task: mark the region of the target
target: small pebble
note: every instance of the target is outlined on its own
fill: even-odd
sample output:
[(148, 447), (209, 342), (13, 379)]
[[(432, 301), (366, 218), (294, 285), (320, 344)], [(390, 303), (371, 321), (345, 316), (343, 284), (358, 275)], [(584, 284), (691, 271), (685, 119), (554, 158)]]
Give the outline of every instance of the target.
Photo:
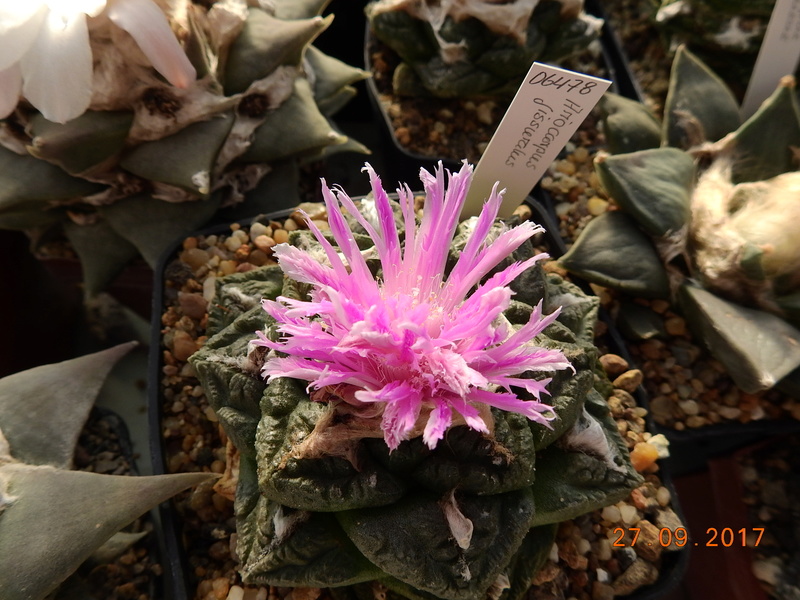
[(245, 597), (244, 593), (244, 589), (239, 586), (235, 585), (231, 587), (226, 600), (244, 600)]
[(225, 261), (220, 261), (219, 270), (222, 275), (229, 275), (235, 272), (237, 265), (235, 261), (229, 260), (223, 260)]
[(654, 445), (647, 442), (638, 442), (630, 452), (630, 456), (632, 465), (637, 472), (642, 472), (654, 464), (659, 457), (658, 450)]
[(225, 248), (232, 252), (236, 251), (242, 244), (242, 240), (238, 237), (232, 235), (227, 238), (224, 243)]
[(270, 236), (272, 232), (270, 227), (259, 222), (254, 222), (250, 228), (250, 233), (249, 237), (251, 241), (255, 243), (255, 241), (259, 236), (263, 235)]
[(209, 259), (209, 254), (204, 250), (197, 248), (191, 248), (186, 250), (180, 254), (180, 260), (186, 264), (194, 270), (206, 264)]
[(602, 509), (601, 515), (604, 521), (612, 523), (619, 523), (621, 520), (621, 513), (618, 507), (613, 505), (611, 506), (607, 506)]
[(289, 232), (285, 229), (277, 229), (273, 234), (273, 238), (276, 244), (287, 243), (289, 238)]
[(598, 216), (606, 212), (607, 212), (609, 202), (597, 196), (593, 196), (587, 200), (587, 209), (589, 213), (593, 216)]
[(620, 508), (620, 512), (622, 520), (622, 522), (629, 525), (632, 524), (638, 520), (638, 516), (636, 507), (627, 504), (623, 504)]
[(220, 577), (213, 580), (212, 583), (212, 590), (215, 598), (219, 600), (225, 600), (229, 591), (230, 587), (230, 583), (228, 579)]
[(629, 369), (629, 364), (625, 359), (618, 355), (610, 353), (601, 356), (599, 360), (606, 373), (611, 377), (617, 377)]
[(198, 350), (198, 346), (196, 340), (191, 337), (190, 334), (182, 330), (175, 330), (173, 337), (173, 346), (172, 353), (176, 360), (181, 361), (185, 361)]
[(272, 248), (278, 243), (274, 238), (266, 235), (260, 235), (253, 241), (257, 249), (261, 250), (263, 252), (268, 254), (272, 252)]
[(642, 559), (637, 559), (614, 582), (612, 586), (616, 595), (626, 595), (636, 590), (644, 585), (649, 585), (655, 582), (658, 578), (659, 571), (654, 565)]
[(633, 393), (643, 380), (643, 374), (641, 370), (637, 369), (630, 369), (619, 376), (611, 383), (614, 387), (622, 389), (630, 393)]

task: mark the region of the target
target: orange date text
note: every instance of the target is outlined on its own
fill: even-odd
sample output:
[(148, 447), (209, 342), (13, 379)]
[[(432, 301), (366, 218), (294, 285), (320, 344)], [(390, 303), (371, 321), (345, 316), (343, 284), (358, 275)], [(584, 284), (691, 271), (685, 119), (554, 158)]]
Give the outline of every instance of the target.
[[(748, 546), (755, 547), (759, 545), (765, 529), (760, 527), (735, 529), (731, 528), (724, 528), (720, 529), (712, 527), (707, 529), (704, 539), (691, 542), (693, 546), (716, 547)], [(674, 529), (668, 528), (661, 528), (658, 532), (657, 541), (650, 541), (646, 542), (649, 546), (658, 545), (664, 547), (671, 546), (684, 547), (690, 542), (688, 532), (684, 527), (678, 527)], [(641, 542), (640, 538), (641, 528), (634, 527), (624, 528), (618, 527), (613, 530), (614, 537), (612, 543), (612, 547), (632, 547)]]

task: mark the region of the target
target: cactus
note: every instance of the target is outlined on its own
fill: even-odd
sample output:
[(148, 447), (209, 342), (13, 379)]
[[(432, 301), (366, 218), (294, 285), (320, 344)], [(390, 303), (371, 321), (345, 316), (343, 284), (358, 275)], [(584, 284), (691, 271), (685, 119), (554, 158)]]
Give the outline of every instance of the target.
[(104, 380), (115, 363), (132, 348), (132, 344), (124, 344), (98, 353), (25, 371), (0, 379), (0, 587), (4, 600), (42, 600), (62, 583), (91, 555), (100, 549), (118, 545), (120, 538), (117, 532), (146, 511), (186, 488), (209, 479), (209, 474), (189, 474), (142, 477), (117, 476), (70, 470), (78, 436)]
[(534, 61), (552, 62), (562, 60), (585, 49), (600, 33), (602, 21), (584, 13), (582, 0), (546, 0), (535, 2), (523, 0), (501, 3), (473, 0), (462, 2), (433, 2), (429, 0), (380, 0), (369, 3), (366, 9), (370, 25), (377, 38), (398, 54), (402, 61), (393, 74), (393, 90), (396, 95), (430, 95), (442, 98), (513, 96)]
[[(510, 230), (495, 218), (499, 195), (483, 215), (457, 226), (458, 207), (470, 180), (467, 166), (451, 179), (444, 205), (443, 175), (426, 175), (426, 210), (420, 225), (415, 225), (410, 190), (401, 195), (404, 210), (391, 203), (372, 172), (373, 200), (351, 202), (341, 190), (337, 199), (325, 192), (333, 238), (318, 231), (292, 231), (288, 244), (276, 247), (280, 264), (218, 278), (208, 321), (209, 340), (190, 360), (225, 431), (239, 452), (235, 507), (242, 578), (247, 584), (336, 588), (340, 593), (371, 596), (370, 585), (411, 598), (481, 599), (491, 597), (521, 598), (552, 547), (557, 523), (620, 500), (641, 482), (605, 403), (592, 336), (598, 302), (558, 276), (544, 274), (528, 237), (539, 229), (528, 222)], [(480, 278), (484, 282), (471, 297), (449, 309), (462, 316), (443, 328), (476, 333), (444, 343), (435, 333), (446, 299), (472, 289)], [(502, 366), (508, 394), (457, 382), (470, 371), (492, 379), (492, 364)], [(327, 352), (338, 318), (365, 310), (364, 318), (338, 333), (348, 335)], [(401, 281), (420, 273), (417, 310), (402, 303), (413, 294)], [(358, 385), (359, 377), (392, 377), (381, 392), (371, 384)], [(542, 364), (540, 371), (507, 367), (524, 358)], [(395, 305), (406, 307), (387, 323), (377, 315)], [(380, 287), (387, 296), (366, 306), (358, 303)], [(396, 331), (405, 331), (406, 352), (393, 345)], [(409, 265), (416, 261), (431, 268), (426, 277)], [(380, 398), (402, 388), (395, 405)], [(422, 388), (432, 395), (417, 405), (413, 399)], [(473, 283), (463, 283), (473, 268), (482, 270)], [(437, 349), (423, 349), (427, 331)], [(547, 403), (537, 401), (541, 392), (551, 395)], [(346, 218), (339, 212), (338, 200), (348, 209)], [(444, 362), (423, 375), (433, 360)], [(464, 353), (459, 364), (453, 347)], [(342, 254), (349, 271), (340, 270)], [(315, 285), (314, 273), (327, 283)], [(340, 308), (328, 314), (329, 303)], [(489, 316), (470, 313), (493, 310)]]
[(673, 48), (683, 44), (696, 54), (741, 95), (751, 74), (756, 57), (761, 45), (775, 0), (739, 1), (728, 2), (717, 0), (650, 0), (654, 24), (663, 33), (667, 47)]
[(725, 84), (690, 52), (681, 47), (674, 60), (664, 120), (661, 124), (639, 103), (610, 95), (604, 102), (605, 122), (610, 152), (597, 156), (596, 169), (602, 184), (621, 209), (593, 219), (560, 262), (565, 268), (595, 283), (620, 290), (633, 296), (669, 298), (682, 310), (696, 336), (707, 344), (713, 356), (723, 363), (738, 386), (748, 393), (770, 388), (800, 367), (800, 278), (800, 246), (792, 224), (800, 206), (800, 174), (796, 171), (800, 132), (800, 114), (792, 77), (785, 77), (777, 89), (752, 117), (742, 124), (736, 100)]
[(0, 228), (26, 230), (36, 244), (63, 230), (83, 263), (86, 291), (91, 295), (101, 290), (130, 259), (140, 254), (152, 266), (171, 241), (208, 222), (219, 209), (234, 206), (251, 215), (282, 207), (281, 202), (297, 203), (297, 199), (276, 199), (269, 191), (289, 179), (294, 182), (300, 162), (320, 158), (338, 150), (367, 150), (337, 131), (327, 117), (344, 105), (356, 91), (351, 85), (367, 75), (321, 52), (310, 44), (334, 18), (315, 15), (325, 7), (326, 1), (265, 3), (253, 8), (244, 0), (198, 3), (181, 0), (164, 9), (199, 77), (182, 90), (165, 83), (149, 65), (142, 66), (140, 51), (105, 18), (90, 19), (90, 36), (94, 53), (94, 91), (88, 111), (65, 123), (49, 122), (23, 99), (0, 127)]

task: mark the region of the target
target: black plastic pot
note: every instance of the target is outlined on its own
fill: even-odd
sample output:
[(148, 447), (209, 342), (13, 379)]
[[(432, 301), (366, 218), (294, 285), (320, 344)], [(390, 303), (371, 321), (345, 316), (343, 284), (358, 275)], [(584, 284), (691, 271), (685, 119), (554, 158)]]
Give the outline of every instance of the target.
[[(162, 431), (162, 402), (160, 381), (162, 372), (161, 316), (165, 307), (165, 272), (169, 264), (174, 261), (181, 246), (179, 242), (162, 257), (155, 271), (153, 304), (152, 308), (154, 317), (151, 334), (151, 349), (148, 372), (149, 420), (153, 471), (158, 474), (166, 472), (166, 460)], [(171, 501), (159, 506), (166, 550), (165, 565), (165, 578), (173, 600), (191, 600), (193, 593), (189, 579), (190, 571), (184, 548), (181, 518)], [(664, 597), (682, 581), (689, 559), (689, 548), (679, 551), (664, 553), (659, 578), (654, 584), (641, 589), (626, 597), (632, 600), (654, 600)], [(554, 257), (563, 253), (563, 242), (557, 234), (557, 221), (551, 212), (536, 199), (530, 197), (525, 201), (532, 211), (532, 219), (545, 227), (546, 232), (536, 243), (546, 246)], [(683, 520), (682, 513), (668, 469), (668, 465), (659, 460), (661, 483), (670, 490), (673, 510)], [(264, 222), (271, 220), (282, 220), (288, 217), (291, 211), (282, 211), (252, 219)], [(226, 226), (218, 226), (199, 232), (195, 235), (223, 234), (231, 230)], [(608, 330), (616, 332), (612, 323)], [(612, 338), (612, 346), (619, 337)], [(652, 423), (648, 421), (648, 428), (652, 430)]]

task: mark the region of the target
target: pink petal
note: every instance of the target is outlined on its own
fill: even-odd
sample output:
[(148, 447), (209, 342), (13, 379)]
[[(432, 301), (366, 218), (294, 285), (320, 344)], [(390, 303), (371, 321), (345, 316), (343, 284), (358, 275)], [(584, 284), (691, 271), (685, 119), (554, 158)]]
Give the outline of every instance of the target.
[(423, 441), (430, 449), (434, 449), (439, 441), (443, 438), (445, 432), (449, 427), (452, 422), (452, 410), (443, 402), (438, 402), (430, 413), (429, 417), (423, 432)]
[(177, 40), (162, 10), (151, 0), (114, 0), (109, 7), (107, 13), (112, 22), (129, 33), (156, 70), (173, 85), (180, 88), (187, 88), (196, 78), (196, 72)]

